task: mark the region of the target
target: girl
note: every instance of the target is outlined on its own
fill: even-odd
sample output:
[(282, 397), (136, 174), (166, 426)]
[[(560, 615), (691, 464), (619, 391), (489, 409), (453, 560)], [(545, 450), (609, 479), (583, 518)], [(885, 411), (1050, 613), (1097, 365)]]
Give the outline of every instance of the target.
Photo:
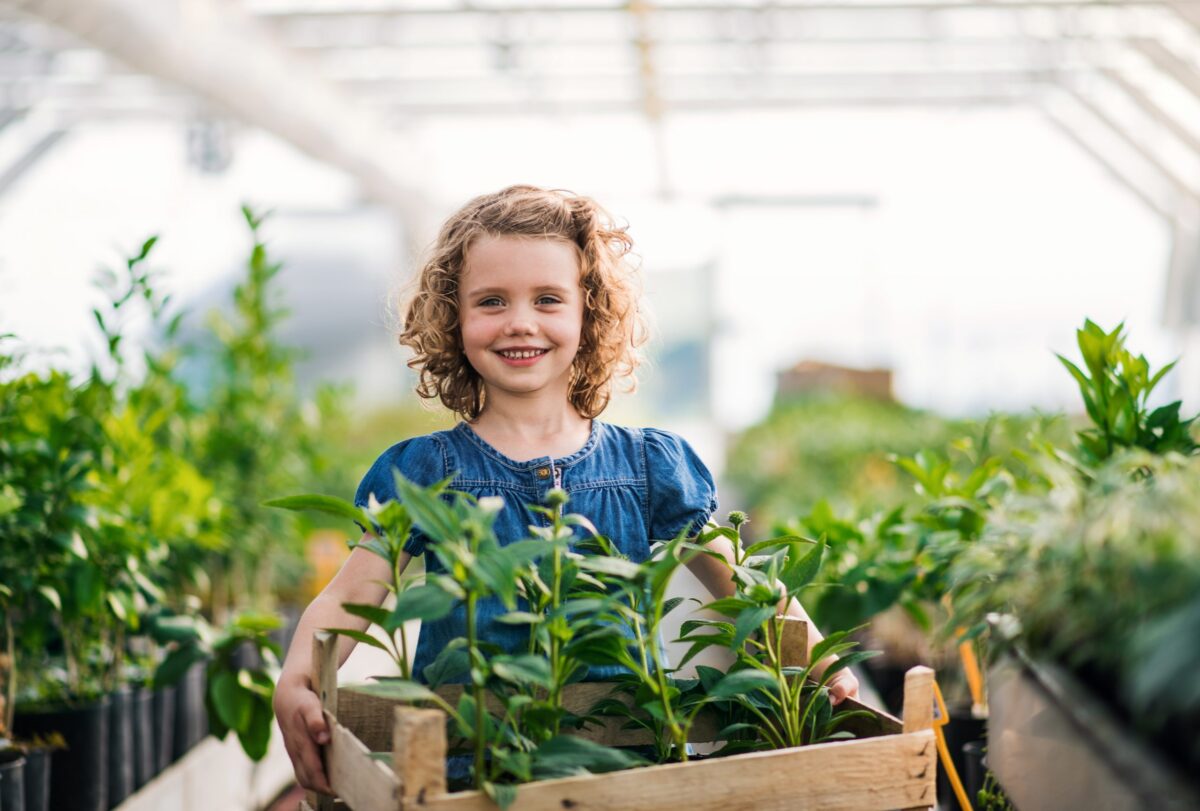
[[(570, 510), (586, 516), (633, 561), (648, 558), (652, 541), (698, 531), (718, 506), (712, 476), (685, 440), (666, 431), (620, 427), (600, 422), (615, 377), (632, 377), (644, 332), (626, 256), (633, 244), (592, 199), (525, 185), (472, 199), (444, 224), (406, 312), (400, 342), (416, 352), (409, 365), (420, 371), (419, 396), (438, 399), (463, 419), (454, 429), (408, 439), (386, 450), (363, 478), (355, 499), (359, 505), (396, 498), (392, 469), (423, 486), (453, 475), (452, 489), (505, 499), (494, 528), (502, 542), (527, 537), (529, 525), (546, 521), (526, 506), (542, 502), (549, 488), (561, 487), (571, 495)], [(300, 786), (331, 794), (317, 746), (328, 742), (328, 731), (310, 677), (312, 632), (329, 627), (365, 628), (366, 622), (341, 610), (344, 602), (380, 604), (386, 595), (387, 563), (366, 549), (356, 548), (341, 570), (303, 614), (276, 689), (275, 710)], [(464, 633), (462, 606), (455, 614), (422, 626), (413, 669), (416, 679), (448, 641)], [(480, 636), (515, 651), (527, 642), (527, 628), (492, 622), (501, 606), (479, 603)], [(703, 554), (688, 565), (717, 598), (733, 594), (729, 570)], [(844, 669), (829, 683), (834, 703), (857, 694), (857, 680)], [(401, 565), (424, 551), (425, 538), (415, 530)], [(339, 664), (345, 661), (355, 642), (342, 636), (338, 648)], [(600, 681), (612, 675), (612, 668), (592, 668), (587, 678)], [(709, 544), (733, 561), (733, 551), (726, 539)], [(790, 599), (786, 612), (808, 620), (799, 602)], [(810, 626), (809, 647), (823, 638)]]

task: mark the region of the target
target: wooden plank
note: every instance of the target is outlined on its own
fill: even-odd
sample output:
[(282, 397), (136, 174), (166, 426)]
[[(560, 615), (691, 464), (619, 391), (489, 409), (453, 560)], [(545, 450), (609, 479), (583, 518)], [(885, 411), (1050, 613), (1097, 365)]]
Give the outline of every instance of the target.
[[(371, 752), (389, 751), (392, 744), (392, 708), (402, 702), (359, 693), (349, 686), (339, 689), (339, 722), (363, 742)], [(601, 723), (570, 733), (607, 745), (642, 745), (654, 743), (652, 736), (645, 730), (623, 730), (624, 718), (602, 718)], [(852, 699), (846, 699), (850, 703), (841, 705), (849, 709), (865, 710), (874, 714), (875, 718), (859, 718), (846, 723), (844, 728), (861, 738), (901, 732), (903, 728), (899, 720), (885, 712)], [(601, 698), (608, 696), (613, 684), (606, 682), (586, 682), (566, 686), (563, 703), (574, 713), (582, 715)], [(690, 732), (689, 741), (695, 743), (713, 742), (722, 725), (714, 713), (702, 710)], [(448, 685), (437, 689), (438, 694), (455, 706), (463, 690), (461, 685)], [(499, 701), (489, 694), (488, 709), (500, 713)], [(629, 703), (628, 696), (618, 695), (619, 699)]]
[(932, 728), (933, 718), (934, 692), (933, 693), (934, 671), (928, 667), (916, 666), (907, 671), (905, 675), (903, 709), (903, 732), (908, 733)]
[[(751, 808), (758, 811), (880, 811), (933, 805), (935, 795), (936, 751), (932, 730), (926, 730), (859, 741), (839, 742), (624, 771), (602, 775), (589, 775), (522, 785), (511, 811), (660, 811), (664, 808), (686, 807), (690, 811), (726, 811)], [(432, 811), (495, 811), (495, 807), (483, 793), (471, 791), (433, 797), (423, 807)]]
[(331, 786), (339, 798), (355, 811), (399, 811), (401, 804), (400, 782), (395, 773), (385, 764), (371, 757), (368, 749), (348, 730), (337, 722), (334, 717), (326, 713), (326, 719), (331, 731), (331, 739), (326, 752), (326, 772)]
[(782, 616), (785, 621), (780, 647), (780, 661), (784, 667), (803, 667), (809, 665), (809, 625), (807, 621), (796, 617)]
[(393, 756), (393, 768), (401, 783), (401, 794), (405, 803), (414, 802), (422, 805), (429, 798), (446, 793), (446, 714), (438, 709), (420, 709), (399, 705), (394, 711)]
[[(311, 661), (311, 685), (318, 695), (324, 711), (330, 715), (336, 717), (338, 697), (337, 682), (337, 636), (326, 631), (318, 631), (314, 633)], [(313, 791), (307, 791), (306, 798), (315, 811), (334, 811), (333, 798)], [(324, 764), (328, 773), (328, 763)]]

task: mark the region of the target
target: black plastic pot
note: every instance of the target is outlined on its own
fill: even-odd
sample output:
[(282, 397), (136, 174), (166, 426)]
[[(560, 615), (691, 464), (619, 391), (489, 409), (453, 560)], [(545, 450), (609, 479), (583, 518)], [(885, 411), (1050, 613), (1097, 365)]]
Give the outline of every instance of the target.
[(177, 684), (173, 750), (176, 761), (183, 756), (207, 734), (207, 715), (204, 699), (206, 662), (198, 662), (189, 669)]
[(983, 739), (969, 742), (963, 745), (962, 749), (965, 766), (965, 772), (962, 776), (963, 782), (973, 807), (978, 808), (977, 796), (983, 785), (986, 773), (985, 754), (987, 742)]
[(109, 782), (107, 802), (109, 809), (117, 806), (134, 791), (135, 767), (133, 753), (133, 691), (127, 684), (110, 693), (109, 716), (108, 766)]
[(25, 811), (48, 811), (50, 798), (52, 750), (45, 747), (28, 747), (25, 752), (26, 762), (24, 772), (24, 803)]
[(164, 770), (173, 762), (174, 746), (175, 709), (177, 689), (173, 686), (154, 688), (152, 703), (155, 774)]
[(904, 666), (890, 662), (881, 656), (869, 659), (863, 662), (863, 666), (872, 685), (876, 690), (884, 704), (884, 708), (894, 715), (900, 716), (902, 712), (904, 689), (904, 677), (908, 668)]
[(133, 738), (134, 760), (134, 781), (135, 789), (143, 786), (154, 776), (157, 758), (154, 746), (153, 703), (154, 693), (148, 686), (139, 686), (135, 688), (133, 699)]
[(15, 748), (0, 750), (0, 811), (24, 811), (24, 789), (23, 774), (26, 761), (22, 750)]
[(50, 785), (50, 807), (56, 811), (106, 811), (108, 788), (108, 714), (109, 698), (105, 696), (88, 704), (70, 708), (59, 707), (34, 710), (18, 710), (14, 726), (17, 735), (26, 738), (58, 732), (64, 737), (67, 749), (54, 751), (52, 767), (56, 776)]
[[(961, 780), (966, 784), (966, 771), (967, 765), (963, 753), (964, 744), (984, 738), (986, 734), (986, 720), (972, 717), (970, 705), (948, 707), (950, 721), (942, 728), (953, 764)], [(944, 770), (939, 766), (937, 781), (937, 795), (939, 804), (945, 807), (957, 807), (957, 800)], [(968, 790), (968, 795), (973, 799), (974, 795)]]

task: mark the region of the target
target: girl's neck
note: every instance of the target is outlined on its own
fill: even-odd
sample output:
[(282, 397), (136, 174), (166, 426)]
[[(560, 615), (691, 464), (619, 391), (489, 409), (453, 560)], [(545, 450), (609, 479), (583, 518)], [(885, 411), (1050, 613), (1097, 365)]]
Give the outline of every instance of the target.
[(484, 410), (470, 425), (479, 436), (503, 454), (517, 461), (524, 461), (545, 456), (556, 458), (570, 455), (585, 445), (591, 432), (591, 420), (583, 417), (567, 402), (551, 404), (533, 401), (509, 401), (501, 399), (497, 401), (489, 400)]

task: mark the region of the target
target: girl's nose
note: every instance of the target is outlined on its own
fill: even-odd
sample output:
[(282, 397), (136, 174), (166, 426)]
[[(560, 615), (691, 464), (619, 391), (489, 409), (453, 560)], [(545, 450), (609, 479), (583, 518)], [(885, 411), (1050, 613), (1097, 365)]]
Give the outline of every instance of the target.
[(532, 334), (536, 332), (536, 325), (533, 320), (523, 315), (514, 314), (507, 324), (504, 332), (508, 335)]

